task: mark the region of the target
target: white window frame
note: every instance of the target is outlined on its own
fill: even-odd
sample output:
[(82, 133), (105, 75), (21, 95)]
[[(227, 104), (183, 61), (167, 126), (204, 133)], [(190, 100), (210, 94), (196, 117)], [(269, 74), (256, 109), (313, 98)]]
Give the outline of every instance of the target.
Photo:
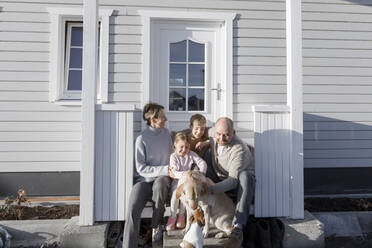
[(151, 35), (153, 23), (157, 21), (173, 21), (185, 23), (189, 21), (195, 21), (203, 23), (214, 22), (221, 22), (220, 35), (220, 39), (222, 40), (221, 59), (221, 64), (220, 68), (222, 72), (221, 86), (222, 90), (221, 100), (226, 103), (221, 108), (222, 115), (232, 118), (233, 112), (233, 21), (236, 16), (236, 13), (217, 12), (182, 11), (150, 10), (139, 10), (138, 12), (142, 17), (144, 29), (143, 34), (143, 78), (144, 86), (143, 91), (142, 105), (143, 105), (150, 101), (150, 96), (152, 81), (151, 72), (151, 62), (153, 51), (151, 51), (152, 44)]
[[(66, 30), (66, 23), (70, 21), (83, 21), (83, 8), (48, 8), (51, 20), (50, 56), (50, 76), (49, 101), (57, 104), (66, 105), (81, 105), (81, 92), (72, 91), (66, 92), (65, 72), (66, 68), (65, 67), (65, 56), (66, 52), (65, 48)], [(109, 18), (113, 13), (113, 9), (99, 9), (100, 33), (100, 37), (99, 72), (99, 76), (100, 76), (97, 89), (97, 101), (101, 103), (108, 102), (109, 52)]]
[[(64, 99), (68, 100), (72, 99), (73, 100), (80, 99), (81, 97), (81, 91), (79, 90), (68, 90), (68, 77), (70, 69), (69, 65), (71, 54), (71, 49), (72, 29), (74, 27), (83, 27), (83, 23), (81, 22), (66, 22), (67, 33), (66, 40), (66, 46), (65, 61), (64, 80), (63, 85), (64, 83), (64, 89), (63, 93)], [(82, 45), (81, 48), (82, 50)]]

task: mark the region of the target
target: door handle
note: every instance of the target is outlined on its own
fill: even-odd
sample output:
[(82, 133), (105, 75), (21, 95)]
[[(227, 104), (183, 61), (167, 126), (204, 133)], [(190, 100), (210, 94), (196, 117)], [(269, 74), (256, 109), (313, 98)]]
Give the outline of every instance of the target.
[(217, 100), (220, 100), (221, 98), (221, 92), (222, 90), (221, 85), (219, 82), (217, 85), (217, 88), (211, 88), (210, 90), (218, 91), (217, 92)]

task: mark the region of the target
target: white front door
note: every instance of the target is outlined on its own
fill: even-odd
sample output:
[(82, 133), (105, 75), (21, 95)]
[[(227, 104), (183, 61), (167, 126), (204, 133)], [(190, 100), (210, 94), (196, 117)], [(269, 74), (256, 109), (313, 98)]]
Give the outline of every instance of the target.
[(193, 114), (198, 113), (203, 114), (207, 119), (209, 126), (220, 116), (219, 107), (221, 103), (219, 80), (220, 76), (217, 69), (218, 49), (219, 45), (217, 39), (218, 26), (214, 24), (171, 24), (157, 23), (154, 32), (155, 41), (153, 47), (154, 51), (152, 60), (155, 76), (152, 95), (152, 99), (164, 106), (168, 119), (168, 125), (171, 130), (180, 130), (188, 127), (190, 118)]

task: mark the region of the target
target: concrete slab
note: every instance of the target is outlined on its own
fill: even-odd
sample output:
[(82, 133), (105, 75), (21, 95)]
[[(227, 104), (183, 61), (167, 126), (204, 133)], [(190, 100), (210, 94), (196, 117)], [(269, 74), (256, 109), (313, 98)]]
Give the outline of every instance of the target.
[(84, 248), (88, 247), (93, 248), (105, 248), (107, 240), (106, 238), (109, 227), (109, 222), (105, 223), (99, 223), (92, 226), (79, 226), (79, 217), (78, 216), (71, 218), (64, 228), (60, 236), (60, 248)]
[(325, 236), (327, 237), (331, 236), (340, 237), (352, 237), (361, 236), (364, 234), (372, 232), (372, 212), (368, 211), (363, 212), (316, 212), (312, 214), (315, 216), (325, 224)]
[(316, 218), (310, 213), (307, 211), (305, 211), (304, 218), (303, 220), (293, 220), (285, 218), (281, 218), (285, 226), (285, 236), (283, 242), (283, 246), (286, 248), (299, 248), (297, 247), (306, 248), (310, 247), (315, 248), (321, 248), (325, 247), (324, 234), (324, 227), (323, 223)]
[(69, 219), (61, 219), (59, 220), (30, 220), (8, 221), (0, 221), (0, 225), (9, 232), (12, 236), (11, 243), (12, 247), (39, 247), (44, 244), (51, 244), (58, 241), (60, 233), (63, 231), (65, 226)]

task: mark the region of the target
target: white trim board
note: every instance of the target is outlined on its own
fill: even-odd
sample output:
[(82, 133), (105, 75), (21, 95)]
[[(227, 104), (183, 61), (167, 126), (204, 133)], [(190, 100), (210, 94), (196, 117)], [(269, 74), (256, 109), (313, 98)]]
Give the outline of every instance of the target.
[(220, 67), (222, 71), (221, 87), (223, 91), (221, 98), (222, 98), (222, 102), (226, 102), (225, 106), (221, 106), (223, 115), (232, 118), (233, 112), (233, 60), (232, 62), (233, 52), (232, 48), (233, 44), (233, 20), (237, 13), (215, 12), (204, 12), (182, 11), (147, 10), (139, 10), (138, 14), (142, 16), (143, 26), (144, 26), (143, 33), (143, 79), (144, 85), (142, 103), (144, 105), (153, 99), (150, 99), (151, 81), (151, 47), (152, 39), (151, 41), (152, 23), (155, 21), (180, 21), (185, 22), (189, 21), (208, 22), (220, 22), (221, 24), (220, 37), (222, 41), (221, 61), (221, 65)]

